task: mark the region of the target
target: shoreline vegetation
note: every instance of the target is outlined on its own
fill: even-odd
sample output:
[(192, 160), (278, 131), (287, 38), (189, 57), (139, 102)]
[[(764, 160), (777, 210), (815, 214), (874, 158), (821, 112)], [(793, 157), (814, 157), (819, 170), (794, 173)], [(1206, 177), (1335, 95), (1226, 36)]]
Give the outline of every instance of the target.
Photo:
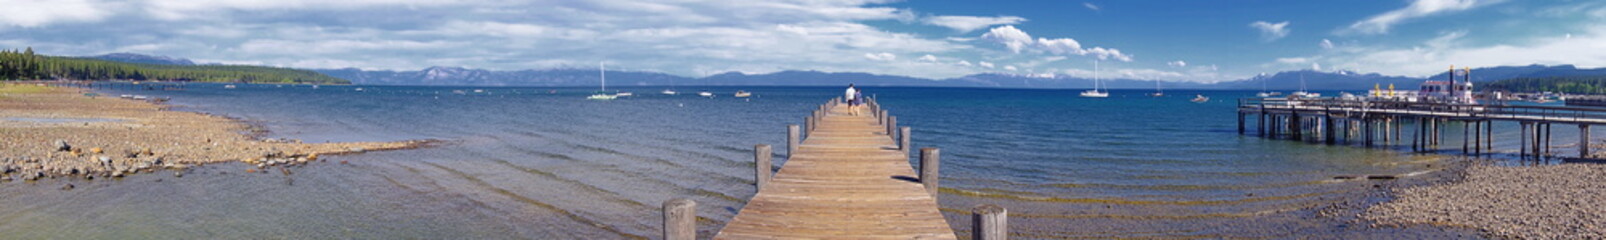
[(30, 48), (23, 51), (0, 50), (0, 81), (65, 79), (72, 80), (113, 80), (203, 82), (254, 83), (351, 84), (348, 80), (336, 78), (320, 73), (308, 70), (257, 66), (233, 65), (169, 65), (128, 63), (94, 59), (38, 55)]
[(1600, 204), (1606, 201), (1606, 165), (1594, 163), (1566, 163), (1554, 165), (1498, 166), (1488, 162), (1476, 162), (1446, 182), (1390, 189), (1393, 199), (1370, 206), (1360, 216), (1378, 227), (1406, 227), (1424, 225), (1469, 228), (1493, 236), (1524, 239), (1553, 239), (1566, 238), (1597, 239), (1606, 238), (1606, 205)]
[(168, 106), (148, 102), (97, 96), (81, 89), (52, 87), (36, 84), (0, 83), (0, 137), (6, 140), (0, 143), (0, 182), (37, 180), (43, 178), (115, 178), (130, 174), (154, 172), (163, 169), (172, 169), (179, 177), (191, 166), (236, 161), (253, 166), (248, 172), (264, 171), (271, 168), (288, 166), (326, 160), (319, 157), (370, 151), (420, 148), (439, 142), (434, 140), (419, 140), (392, 142), (306, 143), (285, 139), (260, 139), (250, 134), (252, 127), (239, 121), (212, 115), (167, 110)]

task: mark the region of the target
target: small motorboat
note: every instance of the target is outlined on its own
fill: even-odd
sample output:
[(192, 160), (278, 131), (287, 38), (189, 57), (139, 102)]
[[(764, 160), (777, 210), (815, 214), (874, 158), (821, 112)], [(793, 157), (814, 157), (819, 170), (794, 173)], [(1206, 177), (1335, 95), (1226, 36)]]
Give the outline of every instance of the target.
[(236, 89), (236, 85), (228, 84), (230, 85), (225, 85), (224, 88), (227, 89)]
[(1196, 103), (1201, 103), (1208, 102), (1210, 98), (1202, 95), (1196, 95), (1196, 97), (1189, 101)]
[(484, 90), (482, 89), (474, 89), (473, 92), (476, 93), (484, 93)]
[(661, 93), (665, 95), (677, 95), (678, 93), (677, 91), (671, 90), (665, 89), (667, 90), (663, 90)]
[(704, 91), (702, 91), (698, 93), (699, 96), (706, 97), (714, 97), (714, 94), (710, 92)]
[(734, 97), (743, 98), (752, 96), (750, 92), (741, 91), (737, 91), (734, 95)]
[(361, 92), (365, 91), (364, 88), (362, 88), (358, 87), (360, 88), (355, 88), (354, 91)]

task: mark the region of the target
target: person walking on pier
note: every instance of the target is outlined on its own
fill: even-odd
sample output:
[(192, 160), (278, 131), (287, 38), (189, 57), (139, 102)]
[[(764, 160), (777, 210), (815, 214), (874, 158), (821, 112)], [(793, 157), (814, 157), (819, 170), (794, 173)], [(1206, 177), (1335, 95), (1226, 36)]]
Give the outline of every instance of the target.
[(857, 111), (856, 107), (858, 102), (859, 91), (855, 87), (851, 82), (845, 92), (844, 100), (849, 104), (850, 115), (857, 115)]

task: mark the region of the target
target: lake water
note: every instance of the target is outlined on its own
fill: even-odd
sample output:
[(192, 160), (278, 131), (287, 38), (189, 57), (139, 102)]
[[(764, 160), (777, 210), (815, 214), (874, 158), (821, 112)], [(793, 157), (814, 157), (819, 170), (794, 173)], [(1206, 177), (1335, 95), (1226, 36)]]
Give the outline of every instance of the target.
[[(657, 238), (661, 218), (660, 203), (683, 196), (699, 202), (700, 227), (708, 237), (733, 216), (753, 193), (751, 149), (754, 144), (772, 144), (784, 154), (786, 124), (799, 124), (816, 105), (841, 93), (839, 88), (779, 87), (680, 87), (681, 95), (660, 95), (661, 88), (623, 88), (637, 95), (612, 101), (588, 101), (589, 88), (322, 86), (239, 85), (235, 90), (212, 84), (191, 84), (186, 91), (109, 91), (171, 98), (177, 109), (232, 116), (268, 128), (270, 137), (298, 138), (306, 142), (441, 139), (448, 143), (429, 148), (329, 157), (330, 161), (292, 169), (293, 174), (245, 173), (246, 165), (233, 163), (204, 166), (180, 178), (166, 172), (133, 176), (120, 180), (58, 180), (0, 184), (0, 235), (7, 238), (138, 239), (207, 238), (502, 238), (593, 239)], [(1337, 181), (1333, 176), (1420, 173), (1441, 170), (1457, 160), (1446, 154), (1408, 154), (1396, 149), (1312, 144), (1237, 135), (1234, 102), (1254, 92), (1170, 90), (1167, 97), (1146, 97), (1147, 90), (1116, 90), (1106, 99), (1079, 98), (1074, 90), (862, 87), (905, 125), (913, 128), (913, 146), (943, 148), (941, 207), (956, 230), (968, 231), (970, 206), (990, 202), (1010, 209), (1012, 231), (1020, 238), (1140, 237), (1222, 238), (1277, 238), (1300, 237), (1383, 238), (1456, 237), (1471, 231), (1430, 227), (1374, 228), (1351, 217), (1324, 217), (1317, 213), (1329, 207), (1377, 201), (1374, 186), (1384, 181)], [(1496, 135), (1499, 148), (1515, 150), (1515, 133), (1503, 131)], [(755, 92), (750, 100), (729, 97), (737, 89)], [(1188, 102), (1196, 93), (1213, 97), (1208, 103)], [(695, 96), (699, 89), (718, 93), (713, 99)], [(64, 182), (79, 185), (71, 191), (56, 190)], [(1446, 144), (1460, 140), (1447, 132)]]

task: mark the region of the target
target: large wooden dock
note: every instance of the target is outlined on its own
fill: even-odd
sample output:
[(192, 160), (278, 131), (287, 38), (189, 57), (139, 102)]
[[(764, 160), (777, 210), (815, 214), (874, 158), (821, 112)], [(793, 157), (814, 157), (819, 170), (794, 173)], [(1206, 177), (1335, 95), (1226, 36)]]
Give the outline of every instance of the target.
[[(1334, 144), (1357, 143), (1368, 147), (1380, 145), (1403, 144), (1408, 140), (1412, 150), (1425, 152), (1443, 150), (1440, 146), (1443, 134), (1456, 125), (1462, 130), (1461, 153), (1477, 155), (1492, 152), (1494, 137), (1493, 131), (1494, 121), (1515, 122), (1520, 129), (1518, 157), (1555, 157), (1551, 150), (1552, 124), (1576, 125), (1579, 131), (1577, 145), (1579, 158), (1591, 158), (1589, 129), (1593, 125), (1606, 124), (1606, 108), (1565, 106), (1530, 106), (1495, 104), (1465, 104), (1326, 98), (1312, 99), (1264, 98), (1247, 98), (1239, 100), (1238, 113), (1238, 132), (1246, 135), (1246, 117), (1253, 115), (1258, 136)], [(1403, 131), (1409, 125), (1410, 131)]]
[(805, 138), (779, 171), (766, 183), (762, 182), (758, 192), (718, 234), (717, 239), (955, 239), (956, 235), (940, 212), (933, 192), (928, 190), (909, 163), (907, 144), (896, 141), (896, 131), (881, 119), (882, 115), (872, 107), (861, 105), (855, 113), (846, 104), (825, 104), (823, 114), (813, 120), (812, 129), (807, 129)]

